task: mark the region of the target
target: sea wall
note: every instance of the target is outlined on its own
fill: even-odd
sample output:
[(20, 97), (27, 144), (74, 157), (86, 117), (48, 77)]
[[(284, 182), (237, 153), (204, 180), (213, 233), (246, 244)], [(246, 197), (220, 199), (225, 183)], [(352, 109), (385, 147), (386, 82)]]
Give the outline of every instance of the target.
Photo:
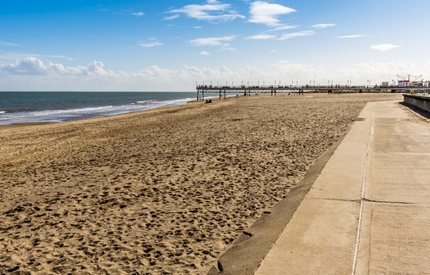
[(415, 106), (426, 111), (430, 112), (430, 97), (428, 96), (423, 96), (407, 94), (403, 94), (405, 104), (406, 103)]

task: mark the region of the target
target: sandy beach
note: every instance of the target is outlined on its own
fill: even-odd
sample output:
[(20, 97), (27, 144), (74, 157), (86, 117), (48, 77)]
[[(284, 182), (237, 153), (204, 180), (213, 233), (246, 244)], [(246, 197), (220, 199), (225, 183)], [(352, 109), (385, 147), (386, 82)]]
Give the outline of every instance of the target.
[(226, 100), (214, 99), (212, 103), (193, 102), (185, 105), (111, 117), (63, 123), (0, 128), (0, 273), (86, 274), (181, 273), (204, 274), (244, 231), (299, 183), (315, 160), (337, 141), (342, 138), (367, 102), (385, 100), (402, 100), (401, 94), (307, 94), (303, 96), (279, 94), (277, 96), (263, 95), (247, 97), (232, 97)]

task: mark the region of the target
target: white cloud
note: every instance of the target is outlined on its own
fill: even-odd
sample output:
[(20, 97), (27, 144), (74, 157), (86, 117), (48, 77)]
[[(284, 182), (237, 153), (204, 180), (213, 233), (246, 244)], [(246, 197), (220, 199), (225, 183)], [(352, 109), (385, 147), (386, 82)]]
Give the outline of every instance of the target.
[(288, 33), (284, 34), (278, 39), (280, 40), (284, 40), (294, 38), (300, 37), (311, 36), (315, 34), (315, 32), (313, 31), (298, 31), (300, 32)]
[(13, 64), (7, 64), (0, 67), (1, 71), (11, 74), (16, 75), (44, 75), (48, 74), (48, 70), (44, 63), (40, 60), (36, 58), (32, 57), (29, 57), (29, 58), (18, 60)]
[(209, 56), (210, 54), (210, 53), (206, 51), (202, 51), (200, 54), (200, 55), (205, 56)]
[(145, 48), (150, 48), (154, 47), (161, 46), (164, 44), (160, 42), (156, 39), (154, 38), (150, 38), (148, 42), (139, 42), (138, 45)]
[(114, 72), (109, 70), (105, 70), (103, 62), (97, 61), (93, 61), (85, 68), (83, 68), (85, 73), (86, 72), (88, 75), (101, 76), (115, 76), (115, 74)]
[(382, 51), (389, 51), (395, 48), (401, 47), (399, 45), (389, 44), (379, 44), (377, 45), (373, 45), (369, 47), (373, 50)]
[(179, 14), (175, 14), (175, 15), (164, 17), (164, 20), (173, 20), (180, 17), (180, 15)]
[(279, 31), (293, 29), (297, 28), (297, 26), (285, 25), (281, 25), (279, 26), (274, 28), (269, 31)]
[(286, 65), (291, 63), (287, 60), (280, 60), (278, 65)]
[(258, 34), (260, 35), (256, 35), (248, 37), (245, 39), (254, 40), (264, 40), (275, 39), (276, 37), (275, 35), (263, 34)]
[(232, 35), (232, 36), (217, 37), (203, 38), (202, 38), (191, 40), (188, 42), (193, 46), (227, 46), (230, 44), (224, 43), (222, 43), (228, 41), (232, 41), (237, 37)]
[(279, 26), (281, 21), (278, 18), (278, 16), (291, 13), (297, 11), (293, 9), (285, 6), (277, 4), (272, 4), (262, 1), (256, 1), (251, 4), (250, 9), (250, 13), (251, 17), (249, 20), (249, 22), (260, 24), (264, 24), (270, 26)]
[(359, 34), (352, 34), (354, 35), (349, 35), (339, 36), (335, 38), (342, 39), (348, 39), (361, 38), (365, 37), (365, 35)]
[(74, 58), (62, 55), (50, 54), (52, 55), (43, 55), (31, 53), (7, 53), (1, 54), (0, 52), (0, 66), (2, 66), (1, 63), (9, 65), (16, 63), (14, 62), (22, 62), (27, 60), (38, 59), (40, 60), (45, 59), (58, 59), (63, 60), (72, 61), (75, 59)]
[(328, 24), (317, 24), (312, 26), (312, 28), (320, 29), (332, 27), (336, 26), (336, 24), (332, 24), (330, 23)]
[(0, 41), (0, 46), (7, 47), (20, 47), (23, 46), (17, 43), (10, 42), (4, 41)]
[(175, 9), (168, 12), (169, 13), (173, 13), (176, 15), (180, 14), (184, 14), (189, 17), (200, 20), (211, 21), (227, 21), (234, 20), (240, 18), (246, 18), (235, 11), (236, 10), (231, 9), (231, 4), (221, 4), (217, 1), (211, 0), (206, 1), (209, 4), (201, 5), (187, 5), (179, 9)]
[(231, 47), (229, 44), (225, 44), (221, 49), (221, 51), (229, 51), (231, 52), (236, 51), (236, 48)]
[(143, 12), (136, 12), (131, 14), (137, 17), (141, 17), (145, 15), (145, 13)]
[(105, 69), (103, 63), (99, 61), (92, 61), (88, 66), (67, 67), (62, 64), (60, 64), (49, 62), (44, 62), (40, 59), (33, 57), (29, 57), (24, 59), (18, 60), (14, 63), (5, 64), (0, 66), (0, 74), (15, 75), (40, 76), (56, 75), (71, 76), (83, 75), (92, 76), (108, 76), (113, 77), (116, 75), (113, 71)]

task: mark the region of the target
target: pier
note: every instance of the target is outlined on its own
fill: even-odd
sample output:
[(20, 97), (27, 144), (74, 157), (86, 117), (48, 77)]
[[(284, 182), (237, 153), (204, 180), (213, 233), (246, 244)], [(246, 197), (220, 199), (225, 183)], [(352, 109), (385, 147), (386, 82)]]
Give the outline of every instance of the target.
[(213, 96), (218, 95), (220, 99), (225, 98), (229, 95), (238, 95), (249, 96), (252, 94), (259, 94), (270, 93), (273, 97), (278, 93), (284, 93), (300, 95), (306, 93), (329, 93), (327, 94), (336, 93), (401, 93), (414, 92), (421, 93), (430, 91), (430, 88), (425, 86), (409, 86), (405, 87), (393, 86), (363, 86), (341, 85), (329, 85), (323, 86), (319, 85), (315, 86), (310, 85), (298, 86), (288, 86), (274, 85), (254, 86), (246, 85), (232, 86), (224, 85), (226, 86), (202, 85), (196, 85), (197, 97), (197, 101), (201, 100), (205, 100), (205, 95)]

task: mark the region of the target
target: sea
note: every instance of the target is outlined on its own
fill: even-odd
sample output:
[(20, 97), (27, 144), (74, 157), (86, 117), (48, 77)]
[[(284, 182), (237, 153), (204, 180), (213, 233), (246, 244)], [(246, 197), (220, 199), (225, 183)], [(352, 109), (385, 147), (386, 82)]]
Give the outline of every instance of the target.
[(6, 125), (22, 123), (61, 122), (108, 116), (169, 106), (175, 106), (184, 104), (195, 99), (196, 92), (0, 92), (0, 125)]

